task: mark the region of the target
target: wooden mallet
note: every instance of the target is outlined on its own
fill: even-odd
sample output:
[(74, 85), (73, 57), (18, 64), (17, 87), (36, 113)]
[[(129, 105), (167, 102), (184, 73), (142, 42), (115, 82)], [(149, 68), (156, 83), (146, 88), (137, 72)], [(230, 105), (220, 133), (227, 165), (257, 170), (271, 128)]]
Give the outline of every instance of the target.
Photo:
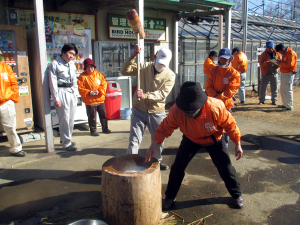
[[(127, 11), (126, 16), (136, 37), (136, 41), (138, 45), (139, 47), (140, 45), (140, 39), (144, 39), (145, 35), (144, 30), (139, 18), (137, 11), (135, 9), (131, 9)], [(140, 89), (140, 54), (138, 54), (137, 59), (137, 73), (138, 71), (137, 78), (137, 89)], [(140, 98), (137, 99), (140, 100)]]

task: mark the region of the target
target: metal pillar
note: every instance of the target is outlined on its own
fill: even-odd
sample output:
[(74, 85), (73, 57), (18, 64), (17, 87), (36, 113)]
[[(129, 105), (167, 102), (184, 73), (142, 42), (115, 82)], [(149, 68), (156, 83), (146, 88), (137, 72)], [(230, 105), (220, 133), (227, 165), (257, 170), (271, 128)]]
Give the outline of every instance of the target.
[(232, 13), (232, 9), (230, 8), (226, 8), (225, 11), (225, 46), (223, 46), (230, 49), (231, 47), (231, 23)]
[(219, 21), (218, 36), (218, 53), (223, 47), (223, 15), (219, 15)]
[(242, 16), (243, 20), (242, 18), (243, 25), (242, 23), (243, 29), (243, 42), (242, 49), (244, 50), (242, 50), (246, 55), (247, 45), (247, 30), (248, 14), (248, 0), (243, 0)]
[(174, 13), (173, 18), (173, 52), (172, 56), (173, 66), (173, 70), (176, 75), (174, 88), (173, 89), (173, 100), (175, 100), (177, 96), (178, 92), (178, 58), (179, 50), (178, 52), (179, 47), (178, 30), (178, 22)]
[(37, 52), (38, 57), (38, 61), (37, 63), (40, 76), (39, 82), (42, 89), (40, 93), (44, 93), (43, 94), (40, 99), (43, 101), (44, 108), (39, 109), (43, 111), (45, 128), (45, 132), (46, 148), (48, 153), (54, 151), (54, 142), (53, 137), (52, 124), (50, 112), (51, 112), (50, 102), (49, 83), (47, 73), (47, 62), (46, 43), (44, 19), (44, 12), (43, 1), (38, 0), (34, 0), (34, 8), (37, 33), (37, 38), (38, 42), (37, 44), (38, 54)]

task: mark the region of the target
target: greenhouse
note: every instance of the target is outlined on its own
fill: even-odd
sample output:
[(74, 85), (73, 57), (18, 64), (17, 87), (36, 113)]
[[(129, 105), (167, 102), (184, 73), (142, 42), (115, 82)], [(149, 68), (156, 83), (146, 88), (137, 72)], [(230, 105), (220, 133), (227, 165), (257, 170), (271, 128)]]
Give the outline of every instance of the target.
[[(206, 17), (181, 18), (178, 24), (179, 28), (179, 65), (180, 85), (186, 81), (196, 81), (202, 83), (204, 78), (203, 68), (203, 64), (210, 51), (218, 51), (219, 48), (218, 43), (219, 16), (210, 16)], [(258, 85), (260, 70), (258, 62), (259, 55), (264, 51), (266, 41), (270, 40), (274, 42), (274, 47), (276, 44), (283, 43), (286, 47), (288, 46), (298, 54), (296, 55), (300, 56), (300, 26), (296, 21), (271, 17), (248, 13), (247, 42), (246, 54), (249, 60), (248, 67), (246, 86), (254, 86)], [(231, 38), (230, 47), (231, 51), (235, 47), (239, 47), (242, 51), (243, 34), (242, 19), (242, 12), (238, 11), (232, 11), (231, 30)], [(296, 73), (295, 80), (299, 80), (300, 68), (300, 63), (298, 63), (297, 74)], [(225, 33), (225, 29), (223, 29), (223, 34)], [(223, 47), (226, 47), (223, 41)], [(299, 56), (298, 58), (298, 62), (300, 61)], [(217, 63), (217, 58), (214, 62)]]

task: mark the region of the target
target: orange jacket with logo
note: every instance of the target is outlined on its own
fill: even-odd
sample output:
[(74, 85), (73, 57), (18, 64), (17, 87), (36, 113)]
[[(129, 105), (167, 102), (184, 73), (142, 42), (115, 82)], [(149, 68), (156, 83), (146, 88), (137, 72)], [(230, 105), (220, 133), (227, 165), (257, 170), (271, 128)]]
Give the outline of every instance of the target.
[(15, 102), (16, 104), (19, 100), (19, 92), (17, 80), (12, 70), (11, 66), (8, 65), (4, 63), (0, 62), (0, 105), (2, 105), (6, 103), (7, 101), (11, 100)]
[(288, 73), (293, 72), (297, 70), (297, 55), (295, 51), (293, 51), (289, 46), (286, 52), (282, 57), (282, 62), (280, 64), (280, 71), (283, 73)]
[[(270, 58), (270, 56), (267, 50), (265, 50), (259, 57), (259, 62), (261, 70), (262, 75), (266, 75), (267, 73), (268, 67), (273, 64), (269, 62)], [(275, 49), (273, 50), (276, 54), (277, 58), (277, 60), (281, 61), (281, 54), (275, 51)]]
[(240, 86), (240, 75), (238, 71), (233, 68), (234, 67), (229, 66), (226, 68), (222, 68), (218, 66), (211, 70), (208, 76), (206, 86), (206, 93), (207, 93), (209, 97), (215, 97), (217, 94), (217, 98), (223, 101), (227, 109), (230, 109), (233, 105), (232, 97), (237, 91)]
[(241, 138), (241, 134), (239, 129), (236, 124), (236, 122), (232, 115), (226, 109), (223, 102), (217, 99), (212, 98), (208, 97), (206, 104), (202, 108), (200, 115), (196, 119), (192, 118), (189, 118), (184, 115), (183, 111), (178, 108), (176, 104), (170, 109), (168, 115), (161, 123), (158, 127), (153, 137), (153, 138), (159, 144), (163, 142), (165, 138), (169, 137), (177, 128), (189, 139), (193, 142), (202, 145), (208, 145), (214, 143), (211, 135), (215, 136), (216, 140), (220, 140), (225, 130), (231, 140), (235, 143), (239, 142)]
[(248, 59), (246, 55), (242, 52), (240, 52), (233, 58), (232, 63), (232, 67), (238, 71), (238, 72), (243, 73), (248, 71)]
[(210, 70), (216, 66), (216, 65), (211, 58), (208, 57), (205, 61), (204, 64), (204, 68), (203, 70), (204, 74), (209, 74)]
[[(99, 71), (95, 70), (93, 74), (90, 75), (85, 72), (81, 73), (79, 77), (77, 82), (78, 84), (78, 89), (83, 101), (86, 105), (93, 105), (97, 104), (104, 103), (106, 90), (107, 88), (107, 82), (103, 74)], [(95, 91), (93, 90), (98, 90), (100, 94), (96, 95), (89, 95), (90, 91)]]

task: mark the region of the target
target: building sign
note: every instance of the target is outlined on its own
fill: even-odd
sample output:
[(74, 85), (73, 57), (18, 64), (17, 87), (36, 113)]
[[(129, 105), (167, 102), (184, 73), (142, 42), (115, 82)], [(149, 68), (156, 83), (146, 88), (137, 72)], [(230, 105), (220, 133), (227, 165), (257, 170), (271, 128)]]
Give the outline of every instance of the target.
[[(132, 30), (129, 22), (126, 17), (127, 16), (115, 15), (110, 15), (109, 13), (108, 18), (109, 24), (109, 28), (108, 35), (109, 33), (109, 38), (122, 39), (136, 39), (136, 38)], [(164, 41), (166, 40), (166, 21), (165, 19), (161, 19), (145, 18), (144, 20), (144, 24), (145, 40), (149, 40)]]
[[(54, 12), (49, 12), (45, 11), (44, 13), (44, 17), (45, 21), (50, 21), (64, 25), (72, 25), (72, 30), (75, 30), (80, 33), (83, 29), (82, 28), (91, 30), (91, 39), (94, 40), (95, 38), (96, 27), (95, 26), (95, 15), (77, 14), (70, 13)], [(27, 29), (31, 27), (31, 19), (29, 18), (34, 18), (34, 10), (32, 10), (18, 9), (18, 17), (19, 25), (23, 26)], [(74, 24), (76, 27), (73, 28)], [(78, 25), (81, 24), (80, 26)]]

